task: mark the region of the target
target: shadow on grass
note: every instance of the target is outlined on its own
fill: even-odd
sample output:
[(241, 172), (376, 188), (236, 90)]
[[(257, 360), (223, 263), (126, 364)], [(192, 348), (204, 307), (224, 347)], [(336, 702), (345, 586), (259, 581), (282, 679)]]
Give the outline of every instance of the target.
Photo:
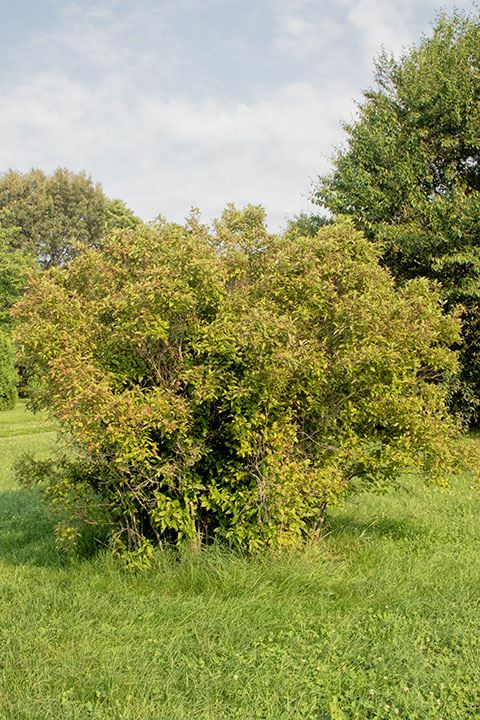
[(36, 490), (16, 489), (0, 492), (0, 561), (19, 566), (24, 565), (53, 568), (62, 568), (69, 565), (73, 557), (80, 561), (89, 559), (102, 550), (104, 537), (97, 543), (96, 536), (103, 533), (94, 532), (90, 526), (82, 529), (77, 550), (74, 556), (70, 556), (56, 546), (54, 527), (58, 520), (51, 515), (40, 493)]
[(0, 560), (15, 565), (30, 565), (48, 567), (61, 567), (68, 563), (66, 556), (57, 549), (55, 544), (54, 527), (55, 521), (48, 512), (39, 494), (34, 491), (18, 489), (0, 492)]
[(379, 517), (368, 520), (359, 519), (352, 514), (343, 513), (336, 516), (328, 517), (326, 529), (332, 536), (349, 535), (357, 539), (363, 539), (367, 540), (372, 539), (387, 538), (396, 541), (412, 540), (425, 535), (426, 529), (422, 524), (415, 520), (407, 518), (398, 519), (391, 517)]
[[(0, 492), (0, 561), (19, 566), (26, 565), (54, 568), (61, 568), (69, 565), (70, 557), (56, 547), (54, 529), (56, 521), (49, 512), (40, 493), (34, 490), (16, 489)], [(359, 519), (352, 513), (343, 512), (328, 517), (325, 531), (334, 538), (350, 537), (354, 540), (370, 540), (386, 538), (396, 541), (412, 540), (425, 534), (426, 530), (420, 522), (407, 518), (399, 519), (384, 516), (371, 519)], [(102, 548), (93, 538), (87, 539), (77, 559), (88, 559)]]

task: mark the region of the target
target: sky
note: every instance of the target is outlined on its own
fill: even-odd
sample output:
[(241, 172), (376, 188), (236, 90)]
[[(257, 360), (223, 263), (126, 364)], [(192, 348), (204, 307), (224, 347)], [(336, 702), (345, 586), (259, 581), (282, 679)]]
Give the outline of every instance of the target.
[(0, 0), (0, 45), (3, 51), (0, 72), (0, 171), (38, 167), (48, 172), (59, 166), (89, 173), (111, 197), (119, 197), (146, 221), (160, 214), (169, 220), (182, 221), (191, 207), (199, 207), (206, 222), (217, 216), (228, 202), (261, 204), (266, 208), (270, 228), (279, 230), (292, 215), (313, 210), (309, 198), (315, 177), (329, 170), (329, 156), (343, 140), (342, 122), (352, 118), (361, 93), (373, 83), (374, 59), (383, 48), (397, 55), (430, 32), (438, 10), (472, 10), (471, 0), (439, 3), (431, 0), (45, 0)]

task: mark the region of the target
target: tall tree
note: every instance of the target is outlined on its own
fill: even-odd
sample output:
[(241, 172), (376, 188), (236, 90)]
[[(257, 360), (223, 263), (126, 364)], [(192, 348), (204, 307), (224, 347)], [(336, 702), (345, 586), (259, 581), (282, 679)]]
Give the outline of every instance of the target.
[(20, 228), (12, 243), (12, 247), (21, 248), (35, 255), (41, 266), (45, 268), (66, 263), (76, 254), (80, 246), (98, 247), (107, 228), (136, 226), (140, 221), (121, 201), (108, 199), (99, 184), (95, 184), (85, 173), (75, 173), (63, 168), (58, 168), (49, 176), (41, 170), (33, 169), (25, 174), (11, 170), (0, 176), (0, 210), (8, 210), (7, 220), (10, 226)]
[(480, 172), (480, 24), (477, 16), (456, 13), (440, 16), (431, 35), (396, 60), (383, 53), (377, 62), (375, 87), (364, 94), (356, 119), (345, 127), (347, 144), (333, 156), (333, 173), (320, 178), (315, 194), (317, 202), (336, 214), (346, 214), (371, 238), (382, 244), (384, 261), (401, 281), (423, 275), (440, 283), (447, 306), (459, 306), (463, 309), (462, 379), (454, 394), (454, 400), (474, 423), (480, 420)]

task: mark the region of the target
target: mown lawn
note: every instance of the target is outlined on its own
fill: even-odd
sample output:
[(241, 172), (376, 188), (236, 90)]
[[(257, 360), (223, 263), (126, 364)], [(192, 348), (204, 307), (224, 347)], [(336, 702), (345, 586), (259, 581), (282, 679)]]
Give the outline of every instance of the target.
[(121, 569), (105, 553), (89, 559), (70, 560), (55, 549), (51, 521), (38, 495), (15, 487), (10, 469), (15, 456), (26, 450), (47, 454), (55, 442), (55, 426), (20, 409), (0, 414), (0, 720), (228, 720), (260, 718), (271, 720), (340, 720), (382, 718), (466, 720), (480, 716), (480, 495), (466, 480), (458, 479), (448, 494), (407, 481), (401, 490), (380, 496), (363, 495), (331, 515), (329, 535), (317, 547), (291, 557), (246, 559), (217, 549), (177, 560), (160, 555), (156, 569), (142, 574)]

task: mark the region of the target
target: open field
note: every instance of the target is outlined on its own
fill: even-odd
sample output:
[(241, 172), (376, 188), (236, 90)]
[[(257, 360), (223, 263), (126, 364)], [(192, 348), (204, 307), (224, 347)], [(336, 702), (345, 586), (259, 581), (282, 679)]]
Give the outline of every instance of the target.
[(20, 409), (0, 414), (0, 720), (233, 720), (259, 718), (267, 720), (355, 720), (392, 718), (462, 720), (480, 717), (480, 495), (466, 480), (458, 479), (449, 494), (406, 482), (401, 490), (380, 496), (363, 495), (332, 514), (329, 534), (318, 547), (290, 557), (245, 559), (215, 549), (176, 561), (162, 555), (156, 569), (139, 575), (121, 569), (103, 553), (91, 559), (68, 559), (55, 549), (51, 520), (37, 495), (15, 487), (10, 464), (25, 449), (46, 454), (56, 441), (53, 425)]

